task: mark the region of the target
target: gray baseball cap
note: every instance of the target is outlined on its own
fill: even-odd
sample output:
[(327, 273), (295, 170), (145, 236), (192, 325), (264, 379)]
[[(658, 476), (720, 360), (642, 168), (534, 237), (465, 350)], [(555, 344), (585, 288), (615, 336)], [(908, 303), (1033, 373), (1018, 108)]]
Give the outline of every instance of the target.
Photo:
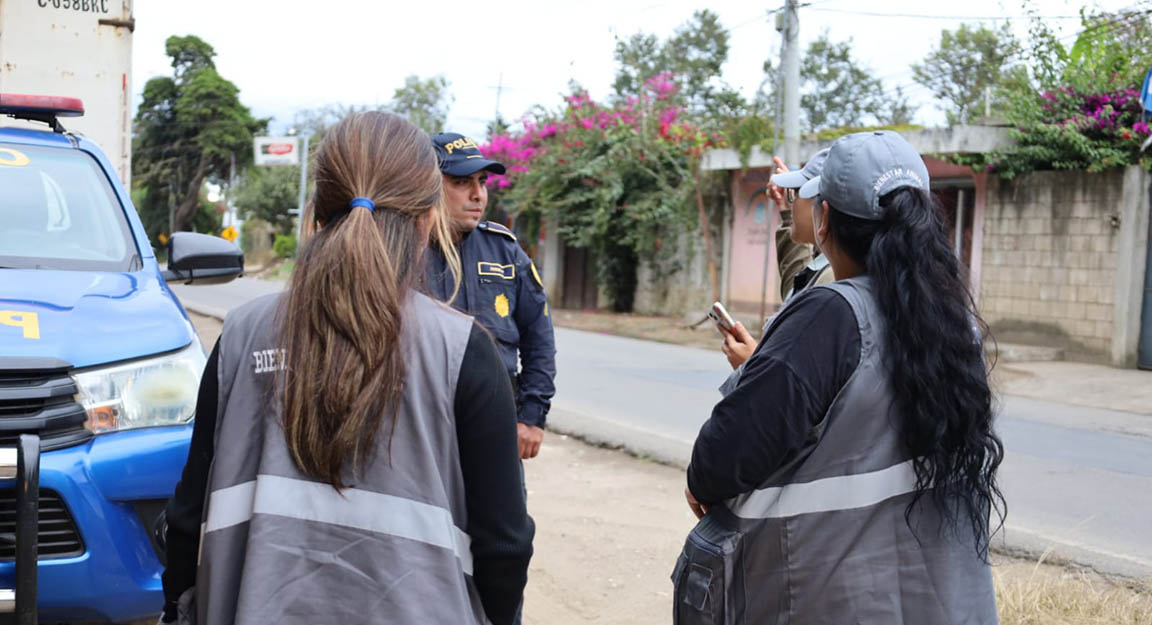
[(807, 182), (813, 178), (819, 176), (823, 168), (830, 149), (826, 148), (813, 155), (801, 169), (775, 174), (770, 179), (772, 183), (782, 188), (800, 188)]
[(798, 196), (804, 199), (811, 199), (819, 195), (820, 185), (822, 176), (818, 175), (808, 181), (798, 190)]
[(840, 212), (865, 220), (880, 220), (882, 213), (879, 203), (881, 197), (900, 187), (911, 186), (929, 191), (929, 174), (919, 153), (898, 133), (890, 131), (871, 131), (847, 135), (837, 140), (832, 146), (818, 182), (818, 192), (822, 199)]

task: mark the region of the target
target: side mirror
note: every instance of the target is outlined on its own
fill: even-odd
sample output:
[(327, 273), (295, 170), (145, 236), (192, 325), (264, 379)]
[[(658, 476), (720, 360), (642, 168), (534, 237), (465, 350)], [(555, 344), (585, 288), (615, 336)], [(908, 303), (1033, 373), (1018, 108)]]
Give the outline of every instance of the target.
[(172, 234), (168, 243), (168, 267), (163, 273), (164, 279), (169, 282), (181, 282), (185, 284), (218, 284), (228, 282), (243, 274), (244, 262), (243, 252), (234, 244), (224, 239), (214, 236), (189, 232), (177, 232)]

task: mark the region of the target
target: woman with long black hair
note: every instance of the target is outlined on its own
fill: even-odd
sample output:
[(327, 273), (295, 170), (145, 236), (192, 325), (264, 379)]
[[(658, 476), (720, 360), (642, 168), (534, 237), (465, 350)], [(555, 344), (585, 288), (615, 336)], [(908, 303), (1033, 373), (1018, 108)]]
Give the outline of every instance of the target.
[(800, 193), (821, 196), (812, 216), (817, 243), (832, 265), (838, 282), (801, 293), (774, 321), (746, 367), (738, 387), (716, 406), (695, 442), (685, 495), (702, 520), (690, 535), (674, 574), (676, 623), (848, 623), (869, 624), (996, 623), (997, 615), (987, 556), (991, 513), (1003, 519), (1004, 503), (995, 478), (1004, 450), (992, 427), (993, 409), (980, 337), (972, 329), (981, 325), (928, 184), (928, 174), (918, 153), (895, 132), (870, 132), (846, 136), (833, 145), (821, 176)]

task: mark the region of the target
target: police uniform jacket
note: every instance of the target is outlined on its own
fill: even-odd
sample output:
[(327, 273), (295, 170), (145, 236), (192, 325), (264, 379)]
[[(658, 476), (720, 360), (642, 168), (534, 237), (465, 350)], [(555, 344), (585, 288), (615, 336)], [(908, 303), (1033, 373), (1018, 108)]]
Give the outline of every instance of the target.
[[(555, 363), (555, 342), (548, 304), (541, 280), (531, 260), (520, 247), (511, 231), (497, 223), (482, 220), (474, 231), (465, 234), (457, 245), (462, 264), (462, 283), (452, 306), (472, 316), (493, 335), (507, 371), (518, 391), (518, 421), (540, 427), (544, 425), (554, 391)], [(443, 254), (435, 245), (429, 245), (427, 257), (427, 289), (431, 296), (446, 301), (451, 296), (454, 285)], [(517, 374), (517, 352), (521, 361)]]

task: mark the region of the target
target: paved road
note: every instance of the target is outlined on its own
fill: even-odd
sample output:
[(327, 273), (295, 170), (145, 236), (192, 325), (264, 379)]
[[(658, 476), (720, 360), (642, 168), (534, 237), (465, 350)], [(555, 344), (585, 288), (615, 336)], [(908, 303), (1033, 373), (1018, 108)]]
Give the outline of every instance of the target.
[[(997, 539), (1003, 547), (1037, 553), (1049, 550), (1056, 557), (1095, 567), (1101, 571), (1145, 578), (1152, 577), (1152, 415), (1139, 415), (1065, 405), (1017, 397), (1003, 397), (999, 428), (1007, 450), (1001, 477), (1010, 510), (1007, 524)], [(716, 390), (727, 374), (727, 363), (718, 352), (558, 328), (558, 393), (550, 423), (555, 428), (681, 466), (686, 466), (694, 437), (719, 396)], [(279, 289), (277, 284), (243, 278), (225, 286), (175, 288), (188, 307), (209, 314), (219, 314), (253, 297)]]
[(285, 283), (242, 277), (231, 282), (219, 285), (201, 286), (191, 286), (171, 284), (172, 290), (188, 309), (203, 314), (219, 318), (223, 318), (228, 311), (252, 299), (266, 294), (278, 292), (283, 289)]

